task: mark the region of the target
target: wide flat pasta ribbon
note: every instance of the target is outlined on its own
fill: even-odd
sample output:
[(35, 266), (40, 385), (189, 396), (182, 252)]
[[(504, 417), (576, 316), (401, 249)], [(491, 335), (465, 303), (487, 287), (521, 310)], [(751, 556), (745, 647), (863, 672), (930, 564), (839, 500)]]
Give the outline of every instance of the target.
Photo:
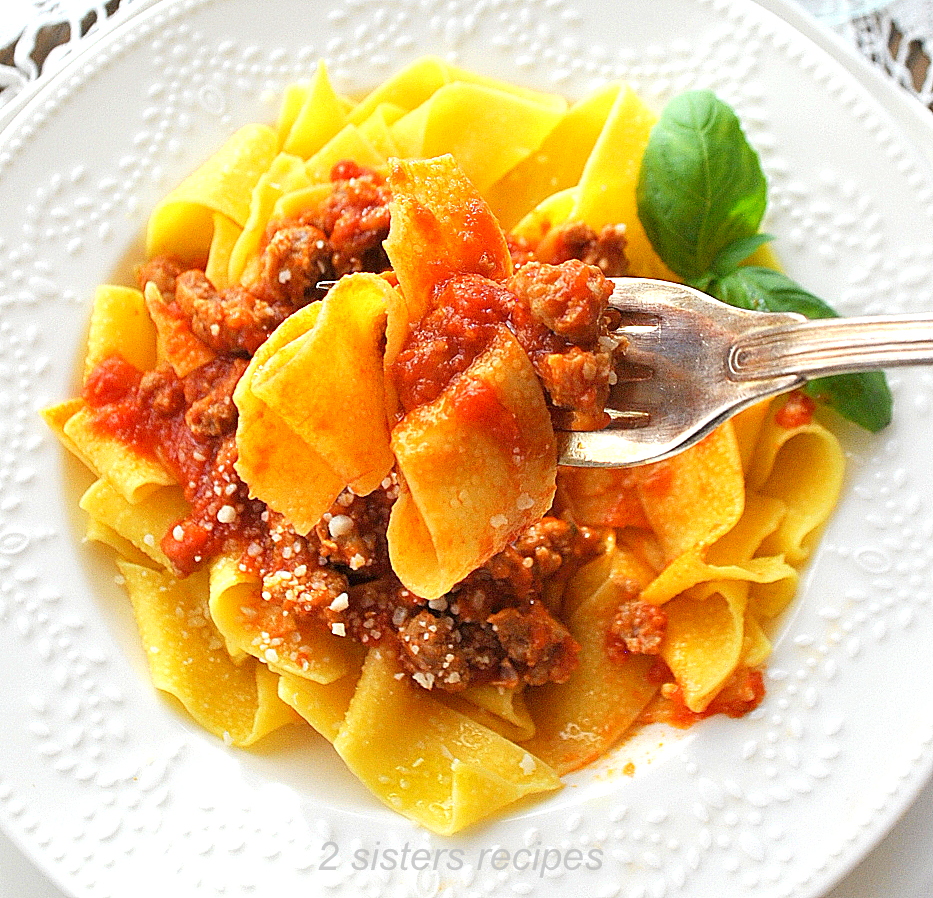
[(356, 689), (361, 667), (361, 663), (356, 670), (328, 683), (322, 683), (286, 672), (280, 672), (278, 691), (281, 699), (292, 708), (319, 733), (332, 743), (337, 737)]
[(745, 616), (749, 587), (746, 581), (736, 580), (711, 585), (708, 595), (699, 600), (687, 595), (677, 596), (665, 605), (668, 620), (665, 636), (661, 644), (661, 654), (682, 690), (685, 703), (692, 712), (703, 712), (741, 662), (744, 648)]
[[(838, 438), (816, 418), (789, 427), (781, 423), (781, 410), (787, 400), (782, 399), (774, 403), (760, 431), (749, 473), (750, 485), (784, 506), (785, 513), (779, 525), (763, 542), (762, 551), (781, 554), (798, 569), (808, 558), (816, 539), (836, 504), (843, 485), (845, 460)], [(756, 612), (766, 618), (774, 617), (786, 608), (796, 592), (798, 576), (770, 583), (753, 584), (750, 602)]]
[(620, 92), (580, 177), (576, 204), (570, 215), (571, 221), (582, 221), (598, 232), (605, 225), (623, 223), (626, 227), (626, 251), (632, 275), (674, 281), (680, 280), (662, 261), (655, 251), (641, 224), (637, 209), (636, 190), (642, 159), (656, 116), (629, 86), (624, 86)]
[(506, 82), (455, 66), (436, 56), (422, 56), (378, 86), (348, 113), (348, 119), (357, 125), (368, 118), (376, 108), (383, 104), (390, 104), (408, 112), (429, 100), (433, 94), (446, 85), (458, 82), (489, 88), (524, 99), (548, 108), (560, 109), (566, 107), (566, 101), (561, 97)]
[(148, 316), (143, 294), (138, 289), (112, 285), (101, 285), (95, 291), (91, 313), (83, 371), (85, 380), (99, 363), (111, 356), (118, 355), (135, 367), (143, 371), (151, 369), (156, 362), (156, 335), (154, 327)]
[(293, 85), (286, 93), (279, 118), (278, 131), (284, 152), (306, 160), (319, 150), (341, 130), (347, 122), (347, 111), (343, 101), (335, 91), (329, 79), (325, 65), (320, 62), (310, 83), (305, 85)]
[(514, 539), (525, 526), (544, 515), (553, 500), (556, 471), (556, 450), (550, 418), (539, 383), (526, 354), (504, 325), (488, 349), (433, 402), (411, 411), (392, 432), (392, 446), (401, 478), (401, 492), (391, 512), (387, 535), (392, 566), (401, 581), (416, 594), (427, 599), (438, 598)]
[(245, 226), (250, 213), (250, 201), (253, 188), (270, 166), (278, 151), (278, 137), (274, 130), (264, 125), (250, 124), (240, 129), (199, 168), (168, 195), (156, 208), (150, 217), (147, 234), (147, 254), (150, 258), (165, 255), (193, 264), (206, 261), (210, 250), (214, 227), (214, 213), (221, 213), (241, 228)]
[(411, 682), (388, 651), (370, 650), (356, 690), (334, 741), (335, 748), (356, 776), (387, 806), (439, 834), (450, 835), (494, 813), (524, 796), (556, 790), (562, 786), (556, 773), (525, 749), (434, 699), (432, 695)]
[(320, 311), (319, 305), (311, 305), (288, 318), (259, 349), (235, 389), (233, 398), (239, 412), (236, 436), (238, 455), (236, 470), (249, 487), (252, 496), (258, 497), (274, 510), (284, 515), (298, 532), (306, 533), (313, 527), (346, 485), (315, 449), (300, 439), (281, 416), (257, 397), (252, 390), (252, 374), (267, 358), (312, 327)]
[(566, 112), (566, 101), (556, 96), (542, 99), (523, 97), (495, 86), (464, 82), (453, 82), (440, 87), (426, 101), (393, 124), (391, 132), (403, 155), (412, 158), (428, 158), (452, 153), (468, 178), (482, 192), (536, 151)]
[(430, 307), (435, 289), (455, 275), (476, 274), (495, 280), (505, 280), (512, 272), (511, 256), (502, 230), (486, 204), (450, 155), (433, 159), (392, 161), (388, 181), (392, 191), (390, 231), (384, 245), (396, 276), (405, 305), (396, 316), (390, 316), (387, 338), (386, 364), (391, 365), (410, 328), (416, 324)]
[[(403, 583), (417, 595), (430, 599), (440, 596), (512, 540), (520, 530), (544, 514), (552, 502), (556, 472), (556, 453), (553, 432), (542, 389), (526, 354), (504, 324), (486, 350), (432, 402), (408, 412), (392, 432), (392, 448), (401, 477), (400, 495), (392, 510), (388, 531), (389, 550), (393, 568)], [(386, 248), (398, 281), (402, 303), (389, 306), (385, 358), (388, 371), (408, 334), (431, 307), (437, 288), (460, 275), (479, 275), (499, 281), (511, 274), (511, 260), (505, 238), (490, 210), (451, 156), (436, 159), (393, 163), (390, 172), (392, 222)]]
[(161, 538), (176, 522), (189, 514), (190, 506), (185, 499), (179, 486), (168, 486), (157, 489), (135, 502), (130, 502), (106, 480), (100, 479), (90, 486), (79, 501), (79, 506), (95, 521), (113, 531), (162, 568), (170, 570), (173, 566), (160, 547)]
[(782, 554), (760, 554), (762, 545), (780, 525), (786, 513), (785, 503), (770, 497), (748, 492), (746, 496), (742, 515), (733, 527), (705, 549), (688, 551), (674, 560), (642, 593), (641, 600), (655, 604), (662, 604), (697, 585), (711, 581), (744, 580), (753, 583), (775, 583), (785, 579), (796, 583), (796, 570), (785, 561)]
[(376, 489), (392, 468), (381, 343), (385, 329), (386, 303), (394, 288), (376, 275), (360, 274), (343, 278), (321, 303), (310, 305), (289, 317), (258, 350), (233, 394), (239, 411), (237, 470), (255, 495), (284, 515), (298, 531), (307, 534), (346, 486), (363, 495)]
[(608, 657), (607, 634), (621, 602), (631, 598), (652, 577), (653, 571), (632, 553), (618, 547), (582, 568), (568, 585), (563, 618), (571, 633), (581, 646), (578, 665), (565, 684), (548, 683), (527, 692), (528, 707), (536, 728), (534, 737), (522, 744), (552, 767), (561, 775), (576, 770), (604, 754), (630, 727), (657, 691), (657, 683), (650, 682), (647, 674), (655, 659), (649, 656), (630, 655), (622, 659)]
[(687, 552), (703, 551), (735, 525), (741, 516), (744, 505), (744, 478), (738, 449), (731, 425), (727, 422), (698, 443), (683, 452), (663, 461), (635, 468), (636, 487), (649, 525), (656, 535), (669, 561)]
[[(157, 459), (114, 437), (97, 425), (94, 411), (82, 398), (75, 398), (43, 410), (43, 418), (58, 436), (64, 446), (99, 477), (104, 478), (129, 503), (137, 502), (164, 486), (175, 483), (175, 477)], [(84, 381), (99, 363), (117, 354), (140, 370), (147, 370), (154, 365), (157, 353), (155, 329), (148, 315), (143, 295), (139, 290), (104, 284), (95, 291), (83, 370)]]
[(208, 613), (206, 572), (195, 574), (183, 580), (177, 580), (169, 574), (118, 560), (118, 565), (126, 583), (149, 664), (153, 685), (175, 696), (197, 722), (210, 732), (237, 746), (249, 746), (272, 731), (296, 719), (295, 712), (278, 697), (278, 676), (251, 659), (238, 664), (227, 653), (223, 642)]
[(534, 736), (535, 726), (527, 709), (522, 686), (510, 689), (484, 685), (470, 687), (463, 693), (443, 693), (437, 690), (435, 698), (454, 710), (466, 715), (479, 724), (492, 730), (512, 742), (521, 742)]
[(537, 151), (529, 155), (483, 192), (497, 219), (505, 230), (511, 230), (527, 212), (555, 193), (577, 185), (587, 161), (610, 113), (620, 90), (619, 85), (612, 84), (600, 89), (574, 105), (548, 134)]
[(306, 444), (313, 446), (354, 492), (363, 496), (376, 488), (391, 470), (393, 462), (388, 439), (388, 415), (386, 411), (382, 346), (385, 330), (386, 307), (393, 289), (384, 278), (369, 274), (355, 274), (341, 279), (322, 302), (313, 327), (252, 370), (250, 385), (253, 392), (263, 402), (279, 414)]
[(749, 473), (750, 485), (762, 493), (783, 501), (787, 510), (782, 522), (767, 542), (771, 551), (783, 553), (792, 563), (801, 563), (809, 556), (815, 537), (837, 503), (842, 488), (845, 465), (844, 454), (837, 438), (816, 419), (790, 426), (781, 423), (781, 411), (786, 401), (781, 401), (774, 404), (759, 436), (754, 462)]
[(214, 559), (209, 568), (209, 608), (212, 620), (225, 641), (228, 652), (236, 659), (250, 655), (266, 663), (278, 671), (327, 685), (359, 667), (364, 651), (359, 644), (331, 633), (318, 621), (297, 619), (286, 636), (274, 636), (262, 615), (264, 603), (261, 597), (259, 580), (241, 564), (238, 554), (227, 554)]
[(156, 459), (102, 430), (97, 424), (93, 409), (83, 402), (63, 424), (62, 431), (68, 446), (73, 448), (79, 458), (98, 475), (107, 480), (127, 502), (137, 503), (160, 488), (176, 482), (175, 476)]

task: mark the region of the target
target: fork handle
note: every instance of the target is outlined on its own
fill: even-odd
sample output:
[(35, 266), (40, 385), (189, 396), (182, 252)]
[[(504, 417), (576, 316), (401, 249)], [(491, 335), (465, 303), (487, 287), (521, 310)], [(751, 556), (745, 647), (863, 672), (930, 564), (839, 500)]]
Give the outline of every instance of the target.
[(797, 375), (804, 379), (826, 375), (856, 372), (896, 366), (933, 363), (933, 315), (920, 313), (914, 315), (816, 319), (753, 330), (743, 335), (732, 345), (728, 361), (730, 375), (736, 380), (758, 380)]

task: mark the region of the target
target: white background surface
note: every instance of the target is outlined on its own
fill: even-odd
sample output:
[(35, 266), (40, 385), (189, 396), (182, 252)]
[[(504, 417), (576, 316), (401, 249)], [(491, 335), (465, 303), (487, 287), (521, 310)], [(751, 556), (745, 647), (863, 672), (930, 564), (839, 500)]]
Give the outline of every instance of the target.
[[(828, 894), (826, 898), (931, 898), (933, 894), (933, 783), (930, 782), (894, 828), (872, 853)], [(0, 898), (64, 898), (63, 893), (27, 860), (6, 836), (0, 833)], [(812, 30), (806, 20), (796, 24), (845, 61), (875, 92), (884, 97), (888, 88), (875, 73), (846, 53), (846, 48), (830, 36)], [(914, 139), (924, 141), (928, 152), (933, 154), (933, 118), (924, 113), (915, 115), (905, 109), (902, 116), (904, 124), (914, 135)], [(0, 0), (0, 17), (5, 1)], [(769, 6), (768, 0), (761, 0), (764, 6)]]

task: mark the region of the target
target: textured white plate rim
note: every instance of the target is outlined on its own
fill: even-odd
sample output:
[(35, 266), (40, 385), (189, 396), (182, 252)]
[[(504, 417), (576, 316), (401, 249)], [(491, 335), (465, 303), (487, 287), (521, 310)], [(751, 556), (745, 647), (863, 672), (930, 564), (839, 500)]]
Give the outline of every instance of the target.
[[(883, 74), (836, 32), (823, 25), (791, 0), (754, 0), (760, 5), (784, 19), (801, 33), (847, 68), (856, 80), (878, 100), (887, 113), (891, 115), (918, 149), (925, 154), (929, 164), (933, 168), (933, 120), (928, 110)], [(902, 817), (933, 778), (933, 754), (924, 765), (918, 765), (915, 780), (906, 786), (901, 794), (892, 798), (890, 825), (868, 835), (860, 852), (854, 852), (847, 862), (827, 876), (821, 891), (828, 892), (850, 873), (869, 854), (874, 850), (898, 820)]]
[[(889, 808), (893, 813), (885, 816), (888, 821), (885, 825), (862, 831), (864, 845), (860, 845), (858, 850), (847, 855), (848, 863), (843, 865), (837, 864), (825, 873), (820, 890), (827, 888), (847, 871), (884, 833), (897, 816), (914, 797), (928, 777), (933, 759), (927, 754), (922, 763), (916, 764), (907, 786), (902, 780), (901, 787), (890, 799)], [(19, 122), (33, 114), (33, 110), (61, 84), (64, 79), (71, 78), (74, 72), (88, 59), (106, 49), (106, 45), (119, 39), (124, 32), (133, 29), (140, 18), (152, 13), (155, 8), (141, 10), (122, 23), (97, 44), (78, 56), (66, 67), (58, 73), (19, 110), (0, 136), (0, 149), (6, 136), (16, 132)], [(20, 839), (16, 824), (8, 826), (14, 839), (26, 848), (24, 840)], [(780, 15), (784, 4), (770, 0), (762, 5), (774, 7)], [(786, 9), (782, 10), (790, 14), (792, 10)]]

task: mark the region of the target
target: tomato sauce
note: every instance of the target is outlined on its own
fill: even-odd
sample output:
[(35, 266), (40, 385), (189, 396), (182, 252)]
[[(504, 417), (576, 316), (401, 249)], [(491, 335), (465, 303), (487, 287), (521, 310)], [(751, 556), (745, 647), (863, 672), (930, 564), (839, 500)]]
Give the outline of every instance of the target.
[(680, 728), (687, 728), (700, 721), (718, 714), (723, 714), (732, 718), (740, 718), (754, 710), (761, 704), (766, 693), (762, 672), (756, 668), (740, 667), (736, 669), (710, 704), (701, 712), (693, 711), (687, 707), (681, 687), (674, 682), (673, 674), (664, 662), (659, 659), (652, 666), (648, 674), (649, 682), (660, 684), (661, 688), (658, 697), (643, 712), (640, 722), (644, 724), (663, 723)]
[(433, 401), (456, 376), (464, 371), (489, 345), (498, 327), (508, 326), (534, 365), (538, 356), (568, 349), (572, 344), (549, 329), (535, 317), (527, 304), (504, 284), (479, 275), (461, 275), (449, 279), (439, 286), (433, 306), (413, 330), (393, 366), (396, 387), (402, 407), (408, 411)]
[(786, 403), (776, 412), (775, 421), (779, 426), (788, 429), (794, 429), (809, 425), (812, 421), (816, 406), (815, 401), (807, 395), (799, 391), (794, 391), (789, 396)]
[(101, 431), (164, 465), (175, 476), (192, 508), (190, 514), (173, 525), (161, 539), (160, 546), (179, 574), (186, 575), (192, 572), (202, 560), (219, 554), (229, 540), (236, 539), (241, 545), (258, 526), (258, 517), (265, 506), (248, 497), (247, 489), (233, 469), (236, 451), (232, 434), (221, 437), (194, 434), (184, 418), (190, 404), (185, 401), (185, 381), (176, 377), (170, 369), (144, 374), (119, 356), (110, 356), (96, 365), (86, 380), (83, 397), (94, 412), (94, 424)]
[(516, 417), (512, 411), (502, 405), (498, 392), (493, 385), (483, 380), (471, 380), (457, 384), (452, 393), (452, 399), (460, 420), (472, 425), (490, 435), (499, 445), (518, 448), (521, 444), (521, 432)]

